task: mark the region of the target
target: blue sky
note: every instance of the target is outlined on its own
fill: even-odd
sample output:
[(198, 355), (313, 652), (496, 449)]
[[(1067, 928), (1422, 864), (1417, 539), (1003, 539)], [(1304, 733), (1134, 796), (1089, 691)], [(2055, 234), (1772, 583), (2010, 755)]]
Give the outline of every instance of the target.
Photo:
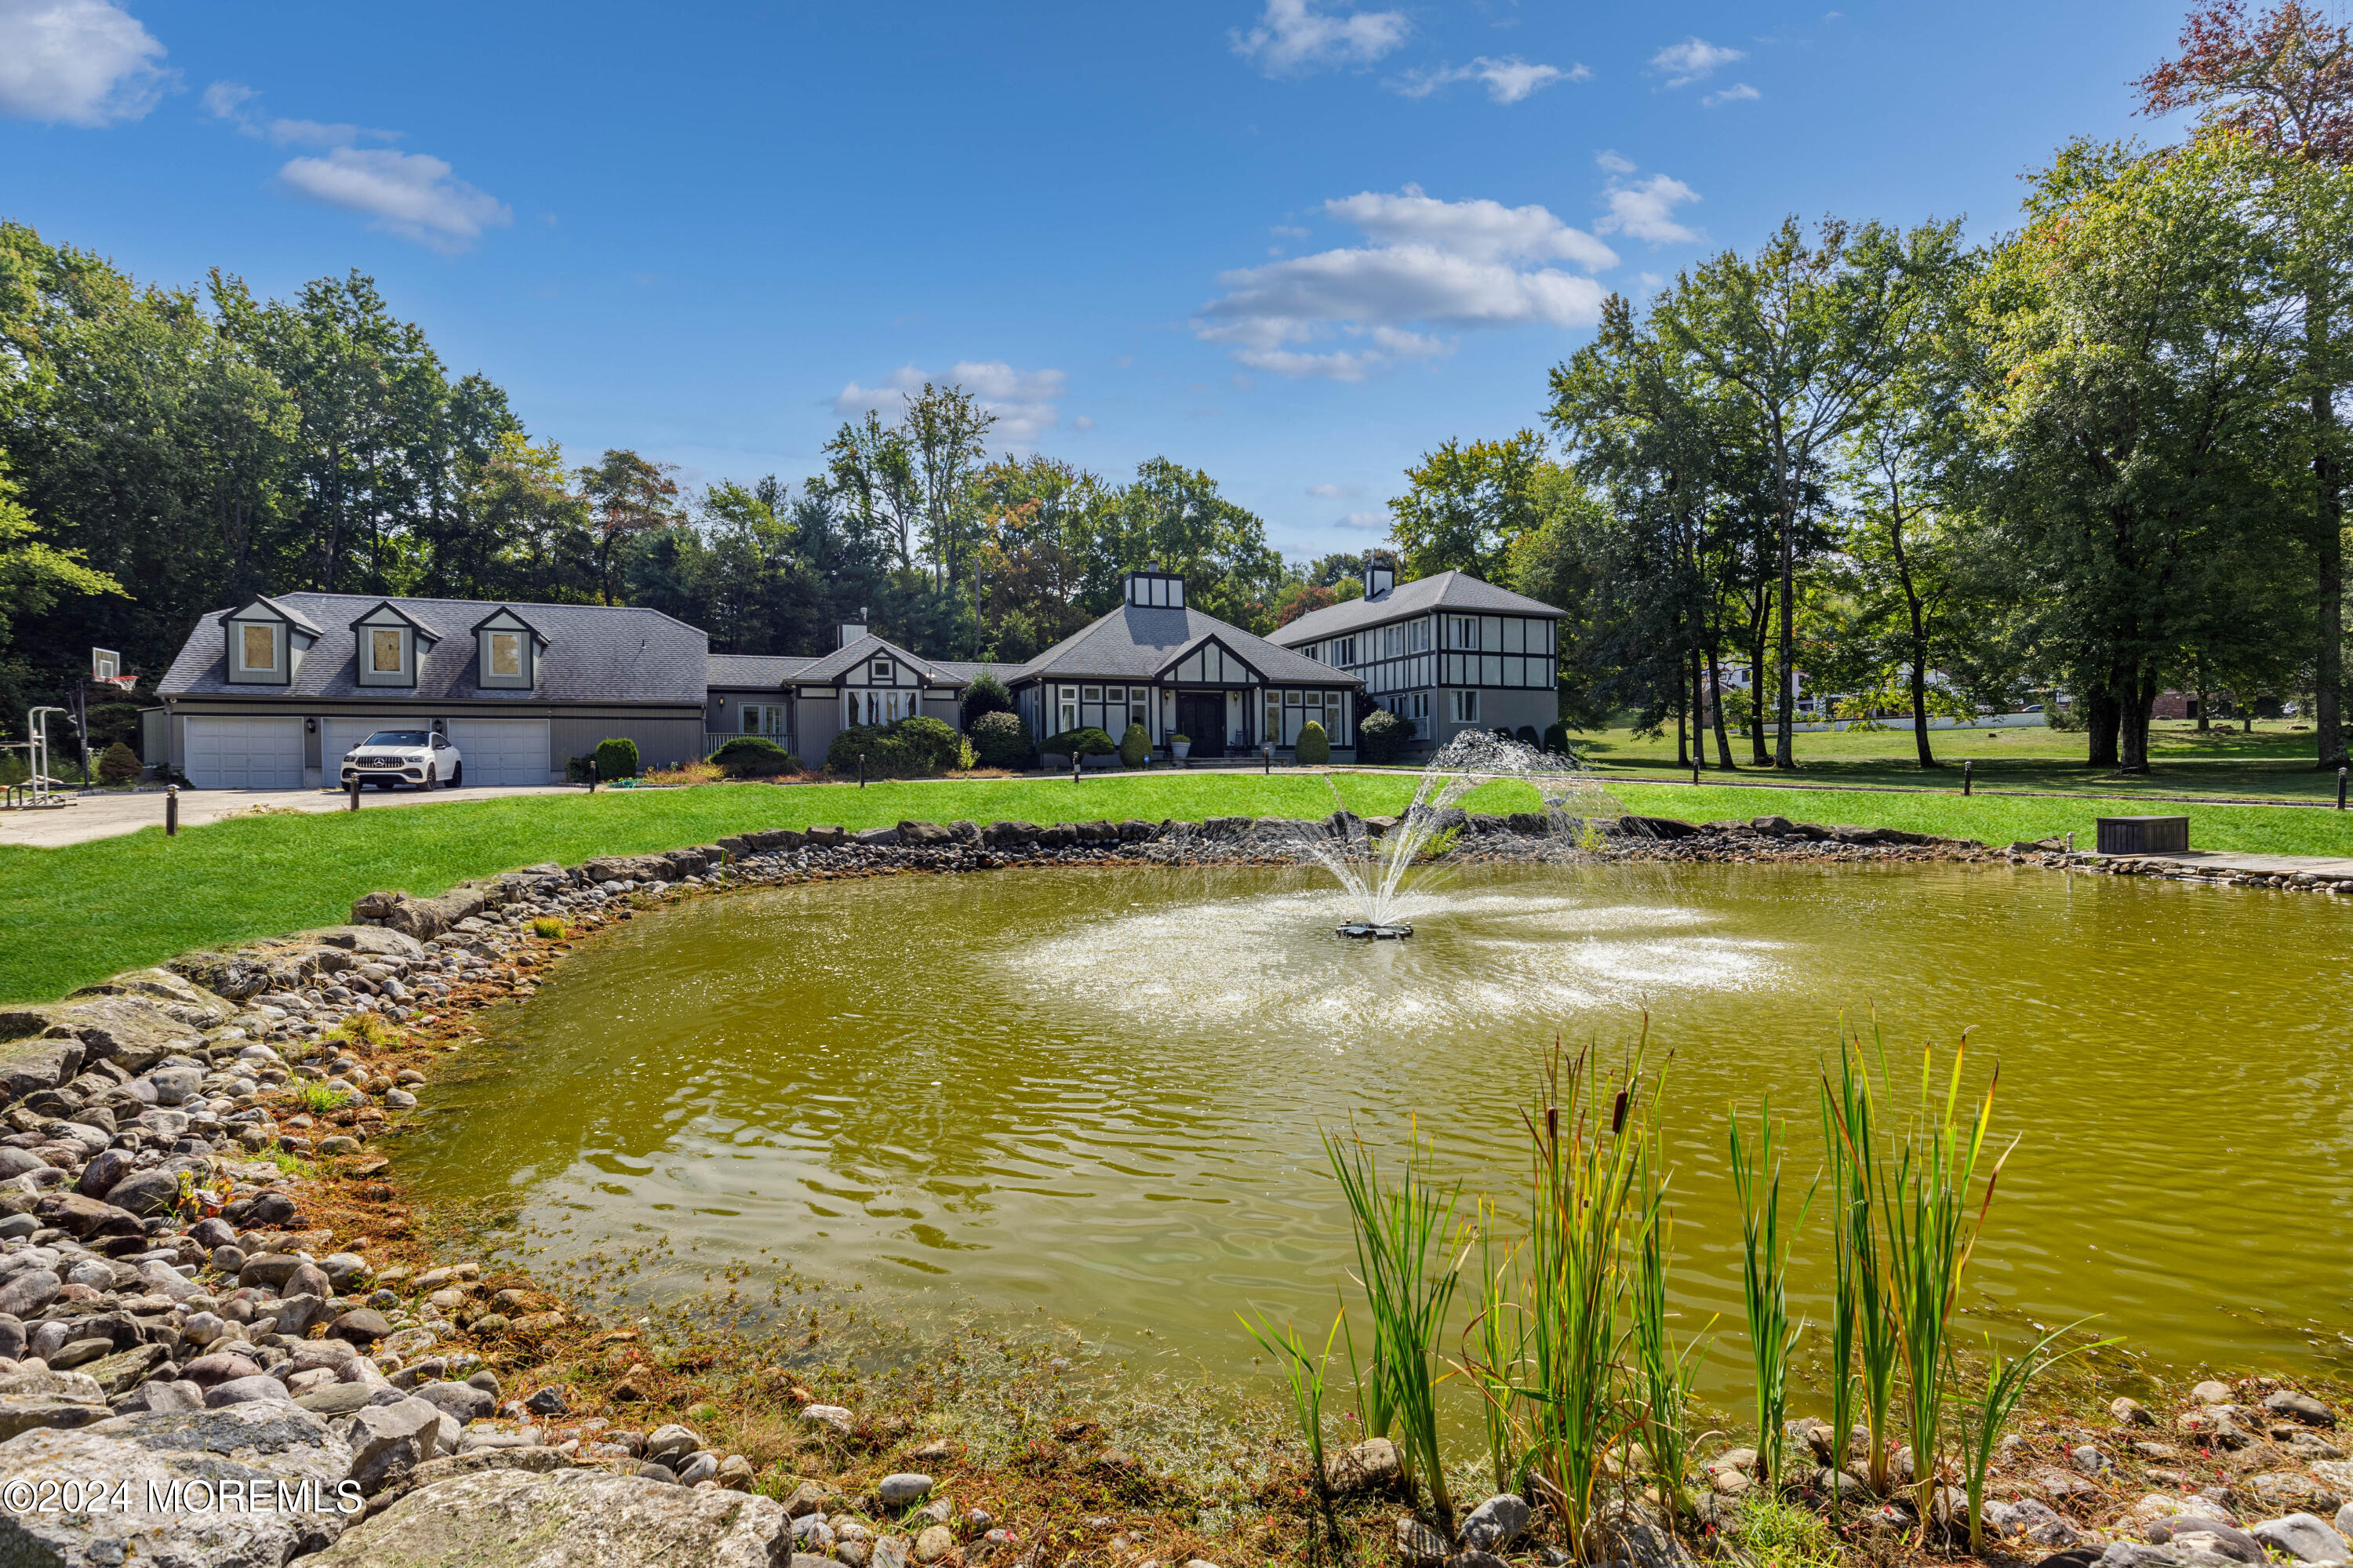
[(1482, 0), (1236, 0), (1216, 5), (504, 5), (292, 6), (187, 0), (0, 0), (0, 214), (107, 254), (144, 280), (189, 282), (216, 265), (274, 294), (357, 267), (459, 372), (480, 368), (505, 386), (529, 427), (582, 461), (618, 444), (680, 465), (687, 481), (807, 474), (843, 414), (924, 376), (961, 379), (1000, 410), (999, 436), (1122, 478), (1155, 453), (1208, 470), (1295, 556), (1377, 541), (1403, 467), (1442, 439), (1504, 434), (1539, 418), (1546, 370), (1584, 341), (1601, 296), (1643, 290), (1717, 249), (1752, 247), (1788, 213), (1912, 221), (1962, 215), (1980, 238), (2010, 224), (2021, 175), (2070, 135), (2148, 134), (2125, 84), (2171, 48), (2180, 3), (1567, 6)]

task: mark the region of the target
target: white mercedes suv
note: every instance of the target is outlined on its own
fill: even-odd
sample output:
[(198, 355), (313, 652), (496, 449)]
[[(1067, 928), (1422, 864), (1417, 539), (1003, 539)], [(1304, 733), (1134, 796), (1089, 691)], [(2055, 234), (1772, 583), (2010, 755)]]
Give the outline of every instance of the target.
[(378, 789), (389, 789), (405, 783), (422, 789), (462, 787), (462, 761), (459, 749), (438, 732), (403, 729), (375, 731), (342, 758), (341, 780), (347, 788), (355, 779)]

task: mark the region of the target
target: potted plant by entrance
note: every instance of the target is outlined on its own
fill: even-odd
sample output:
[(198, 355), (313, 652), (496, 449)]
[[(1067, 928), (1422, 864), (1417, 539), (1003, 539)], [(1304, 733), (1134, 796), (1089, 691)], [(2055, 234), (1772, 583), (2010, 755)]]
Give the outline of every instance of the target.
[(1168, 737), (1172, 755), (1176, 761), (1183, 762), (1188, 758), (1191, 743), (1189, 736), (1180, 733), (1174, 733)]

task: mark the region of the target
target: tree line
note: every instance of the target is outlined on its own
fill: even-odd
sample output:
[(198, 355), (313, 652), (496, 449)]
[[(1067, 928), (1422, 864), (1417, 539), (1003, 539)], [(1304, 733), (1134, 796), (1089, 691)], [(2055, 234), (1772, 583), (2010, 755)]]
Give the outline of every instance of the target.
[[(1042, 456), (988, 455), (993, 416), (961, 387), (926, 386), (890, 421), (874, 413), (841, 424), (812, 478), (719, 480), (690, 494), (671, 466), (622, 448), (575, 463), (552, 439), (533, 439), (501, 386), (480, 373), (457, 375), (363, 274), (317, 280), (288, 301), (259, 299), (242, 280), (219, 270), (187, 288), (141, 283), (103, 258), (0, 221), (0, 733), (21, 730), (23, 711), (78, 681), (92, 645), (116, 648), (150, 693), (199, 616), (264, 594), (296, 590), (651, 606), (708, 630), (715, 652), (815, 654), (833, 647), (840, 621), (864, 616), (881, 633), (925, 656), (1022, 662), (1118, 603), (1122, 573), (1153, 562), (1187, 575), (1197, 605), (1243, 625), (1268, 630), (1310, 584), (1267, 545), (1262, 520), (1222, 495), (1208, 473), (1156, 457), (1123, 482)], [(127, 735), (137, 702), (93, 706), (99, 739)]]
[[(1595, 340), (1552, 372), (1540, 430), (1441, 446), (1416, 465), (1391, 516), (1409, 576), (1461, 566), (1567, 609), (1563, 711), (1590, 722), (1630, 708), (1644, 726), (1705, 720), (1696, 752), (1733, 768), (1738, 727), (1751, 765), (1790, 767), (1796, 683), (1915, 718), (1919, 763), (1936, 765), (1926, 720), (2064, 691), (2093, 764), (2145, 771), (2152, 701), (2168, 688), (2206, 698), (2301, 697), (2321, 767), (2343, 763), (2345, 403), (2353, 370), (2353, 30), (2291, 0), (2254, 18), (2228, 0), (2189, 16), (2179, 53), (2137, 83), (2147, 112), (2200, 111), (2179, 145), (2072, 142), (2031, 176), (2019, 228), (1980, 247), (1965, 246), (1957, 222), (1786, 224), (1754, 253), (1726, 252), (1683, 273), (1645, 303), (1610, 299)], [(1709, 701), (1734, 662), (1759, 674), (1757, 700)]]

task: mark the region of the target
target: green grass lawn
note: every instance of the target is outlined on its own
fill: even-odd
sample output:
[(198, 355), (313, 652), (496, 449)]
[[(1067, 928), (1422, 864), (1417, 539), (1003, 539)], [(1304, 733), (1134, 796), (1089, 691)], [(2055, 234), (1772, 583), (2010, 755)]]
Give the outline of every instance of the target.
[[(237, 818), (187, 830), (169, 840), (158, 829), (56, 849), (0, 848), (0, 1001), (46, 1000), (127, 968), (155, 962), (181, 952), (346, 920), (353, 899), (381, 887), (431, 895), (459, 881), (529, 863), (687, 846), (747, 830), (829, 823), (857, 829), (915, 820), (1196, 820), (1222, 815), (1314, 817), (1331, 810), (1336, 795), (1364, 815), (1393, 813), (1409, 800), (1415, 779), (1407, 773), (1332, 775), (1156, 772), (1064, 779), (914, 782), (781, 788), (752, 785), (518, 797), (361, 811)], [(1800, 820), (1891, 826), (2002, 843), (2075, 829), (2088, 847), (2093, 816), (2133, 810), (2132, 802), (1927, 794), (1844, 793), (1620, 783), (1610, 790), (1630, 810), (1701, 820), (1778, 813)], [(2187, 808), (2199, 847), (2329, 854), (2353, 853), (2353, 821), (2332, 811), (2203, 804)], [(1493, 786), (1470, 800), (1473, 809), (1505, 810), (1533, 803), (1524, 786)]]
[[(2037, 726), (1997, 729), (1933, 730), (1930, 736), (1934, 754), (1947, 767), (1926, 772), (1917, 766), (1913, 735), (1907, 731), (1798, 733), (1792, 739), (1799, 768), (1814, 781), (1957, 789), (1961, 763), (1969, 761), (1980, 788), (2101, 793), (2105, 795), (2170, 794), (2333, 800), (2337, 777), (2313, 767), (2313, 734), (2284, 721), (2259, 721), (2251, 734), (2227, 725), (2200, 736), (2190, 721), (2159, 721), (2152, 726), (2150, 775), (2125, 776), (2084, 765), (2085, 736)], [(1577, 736), (1580, 752), (1598, 769), (1655, 773), (1675, 769), (1675, 744), (1672, 730), (1647, 737), (1620, 726)], [(1732, 736), (1734, 762), (1749, 773), (1750, 748), (1745, 734)], [(1715, 756), (1711, 734), (1707, 756)]]

